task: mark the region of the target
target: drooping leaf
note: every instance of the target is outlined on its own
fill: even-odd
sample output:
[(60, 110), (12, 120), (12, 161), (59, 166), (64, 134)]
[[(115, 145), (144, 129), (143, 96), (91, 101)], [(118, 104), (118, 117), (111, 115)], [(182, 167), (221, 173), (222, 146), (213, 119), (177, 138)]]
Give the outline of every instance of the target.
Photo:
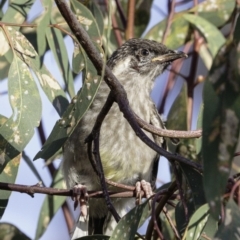
[(213, 239), (216, 232), (217, 232), (218, 226), (218, 221), (212, 217), (213, 216), (209, 214), (207, 221), (205, 225), (202, 230), (201, 237), (200, 236), (199, 240), (212, 239)]
[(8, 162), (10, 160), (17, 156), (25, 147), (32, 137), (34, 133), (34, 128), (39, 125), (41, 114), (41, 102), (39, 94), (38, 89), (34, 80), (27, 65), (23, 62), (16, 56), (15, 56), (9, 71), (8, 86), (9, 94), (9, 98), (13, 113), (11, 117), (1, 126), (0, 131), (0, 148), (2, 160), (0, 168), (0, 173)]
[[(66, 199), (67, 198), (62, 196), (46, 195), (45, 199), (41, 208), (40, 215), (38, 221), (37, 228), (35, 236), (35, 239), (39, 239), (45, 231), (47, 227), (56, 213), (65, 201)], [(53, 175), (53, 180), (50, 187), (54, 188), (58, 188), (62, 189), (66, 187), (65, 186), (61, 172), (61, 168), (59, 168), (55, 173), (54, 177)]]
[(183, 238), (183, 240), (195, 240), (199, 239), (200, 236), (207, 222), (209, 215), (209, 209), (208, 204), (204, 204), (206, 205), (201, 206), (192, 216), (185, 231)]
[[(71, 71), (68, 59), (67, 51), (66, 46), (64, 42), (62, 33), (57, 29), (53, 27), (49, 28), (46, 28), (46, 37), (51, 50), (52, 51), (59, 68), (61, 70), (64, 81), (66, 85), (67, 92), (68, 92), (71, 98), (74, 97), (75, 93), (73, 79), (72, 71)], [(51, 17), (51, 24), (56, 24), (55, 20)]]
[(99, 6), (96, 1), (90, 1), (88, 7), (95, 19), (99, 30), (100, 36), (104, 35), (103, 34), (104, 28), (104, 22), (103, 15)]
[[(96, 94), (98, 88), (101, 82), (102, 78), (98, 75), (96, 70), (92, 63), (87, 56), (84, 50), (80, 46), (84, 63), (83, 63), (81, 59), (81, 64), (84, 64), (84, 68), (83, 73), (83, 84), (82, 88), (78, 93), (72, 100), (71, 104), (70, 104), (60, 120), (56, 123), (49, 137), (45, 143), (42, 149), (37, 154), (34, 159), (41, 158), (45, 159), (49, 158), (59, 149), (60, 149), (65, 142), (71, 134), (91, 104)], [(90, 11), (84, 6), (78, 2), (73, 1), (73, 6), (78, 14), (85, 14), (78, 17), (80, 22), (84, 25), (91, 38), (94, 42), (97, 49), (103, 57), (103, 51), (101, 47), (101, 37), (98, 29), (94, 19)]]
[(45, 36), (46, 30), (50, 24), (51, 13), (52, 7), (52, 1), (47, 0), (43, 0), (42, 3), (44, 8), (44, 12), (43, 12), (40, 20), (37, 26), (36, 35), (37, 33), (37, 41), (38, 51), (38, 55), (41, 56), (45, 53), (47, 45), (46, 38), (46, 34)]
[[(196, 12), (199, 17), (201, 17), (210, 22), (217, 27), (221, 26), (229, 20), (235, 6), (235, 0), (217, 0), (213, 2), (211, 1), (204, 1), (188, 11), (179, 12), (174, 14), (168, 34), (164, 43), (170, 48), (175, 49), (180, 47), (190, 39), (190, 31), (189, 24), (183, 16), (186, 13), (194, 13)], [(155, 40), (162, 43), (162, 39), (167, 23), (167, 19), (165, 19), (153, 27), (149, 31), (144, 37), (145, 38)]]
[[(170, 48), (173, 49), (179, 48), (181, 46), (185, 43), (188, 37), (189, 25), (189, 23), (183, 17), (183, 13), (176, 13), (173, 18), (171, 24), (169, 32), (164, 43), (166, 45)], [(167, 23), (167, 19), (165, 19), (159, 23), (149, 30), (149, 31), (144, 37), (144, 38), (157, 41), (162, 43), (163, 34), (164, 34)]]
[(184, 82), (180, 92), (174, 101), (169, 112), (168, 117), (167, 123), (166, 125), (168, 129), (181, 130), (187, 130), (187, 84)]
[(230, 239), (235, 240), (240, 239), (240, 230), (239, 226), (240, 218), (240, 212), (239, 208), (233, 200), (234, 199), (230, 199), (227, 204), (226, 207), (224, 221), (220, 226), (214, 238), (215, 240), (222, 239)]
[[(16, 23), (20, 24), (26, 20), (27, 16), (28, 13), (32, 6), (35, 1), (33, 0), (11, 0), (7, 9), (1, 21), (9, 23)], [(21, 27), (17, 27), (16, 26), (13, 28), (18, 29)]]
[(63, 115), (62, 119), (57, 121), (49, 137), (41, 149), (34, 158), (35, 159), (42, 158), (47, 159), (51, 157), (54, 153), (60, 149), (71, 134), (74, 130), (80, 120), (89, 107), (93, 100), (96, 94), (96, 92), (101, 82), (101, 78), (98, 76), (96, 71), (93, 65), (84, 53), (85, 61), (85, 66), (84, 73), (85, 80), (81, 90), (78, 92), (77, 96), (73, 98), (71, 103)]
[(220, 27), (227, 22), (230, 18), (235, 7), (235, 1), (233, 0), (217, 0), (215, 1), (204, 1), (199, 4), (191, 9), (190, 10), (189, 12), (194, 13), (197, 11), (198, 15), (210, 22), (217, 27)]
[(102, 45), (102, 41), (100, 33), (95, 19), (89, 9), (82, 4), (78, 1), (76, 0), (72, 0), (71, 2), (74, 13), (75, 13), (78, 20), (84, 27), (87, 32), (91, 38), (91, 40), (95, 43), (100, 46)]
[(65, 93), (58, 83), (53, 77), (44, 65), (41, 68), (40, 64), (40, 60), (37, 53), (29, 41), (20, 32), (16, 31), (12, 28), (8, 27), (8, 33), (11, 37), (13, 43), (15, 52), (18, 56), (23, 61), (33, 70), (37, 77), (42, 88), (49, 100), (53, 105), (61, 117), (68, 105), (68, 101)]
[(16, 239), (21, 240), (30, 240), (30, 238), (28, 237), (23, 233), (15, 226), (11, 224), (7, 223), (0, 223), (0, 239), (3, 240), (12, 240)]
[(225, 40), (225, 39), (222, 34), (213, 24), (201, 17), (196, 15), (190, 14), (184, 14), (183, 17), (188, 21), (196, 28), (198, 29), (205, 38), (207, 40), (208, 48), (214, 58), (216, 55), (220, 47), (224, 44)]
[[(127, 240), (133, 240), (138, 229), (140, 220), (145, 208), (148, 207), (149, 202), (147, 201), (144, 202), (144, 203), (138, 206), (137, 206), (131, 210), (119, 221), (110, 238), (110, 240), (118, 239)], [(134, 218), (134, 222), (133, 220)]]
[(206, 203), (206, 201), (204, 195), (203, 185), (202, 180), (203, 176), (199, 172), (185, 164), (180, 164), (180, 166), (187, 181), (191, 192), (191, 194), (193, 201), (195, 210), (201, 206), (202, 205)]
[[(21, 153), (12, 160), (13, 161), (8, 162), (7, 164), (0, 175), (0, 182), (11, 183), (15, 183), (16, 178), (18, 171), (19, 166), (21, 157)], [(6, 207), (7, 207), (8, 201), (11, 194), (11, 191), (9, 191), (1, 190), (0, 199), (0, 220), (3, 215)], [(2, 154), (0, 154), (0, 162), (2, 162)]]
[[(203, 122), (203, 129), (202, 148), (204, 172), (204, 185), (206, 198), (210, 206), (210, 210), (216, 220), (219, 217), (221, 204), (221, 197), (225, 190), (226, 185), (239, 136), (240, 116), (240, 76), (238, 63), (240, 54), (239, 55), (240, 44), (239, 39), (230, 41), (221, 48), (215, 59), (204, 87), (203, 95), (204, 99)], [(239, 28), (240, 20), (238, 19), (236, 30), (237, 32)]]

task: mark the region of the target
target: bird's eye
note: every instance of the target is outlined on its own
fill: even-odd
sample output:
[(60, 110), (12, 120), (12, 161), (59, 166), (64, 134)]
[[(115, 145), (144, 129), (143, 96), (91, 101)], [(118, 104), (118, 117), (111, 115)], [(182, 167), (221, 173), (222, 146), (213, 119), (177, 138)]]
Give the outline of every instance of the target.
[(147, 49), (142, 49), (141, 51), (141, 55), (144, 56), (148, 56), (149, 54), (149, 50)]

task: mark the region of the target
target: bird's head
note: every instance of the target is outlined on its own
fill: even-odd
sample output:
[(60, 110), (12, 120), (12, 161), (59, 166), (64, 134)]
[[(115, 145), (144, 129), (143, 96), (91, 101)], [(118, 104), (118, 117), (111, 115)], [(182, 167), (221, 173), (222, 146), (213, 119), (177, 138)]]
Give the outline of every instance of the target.
[(153, 80), (165, 70), (167, 66), (171, 64), (175, 60), (181, 58), (186, 58), (188, 54), (178, 51), (174, 51), (169, 49), (164, 45), (155, 41), (144, 39), (131, 39), (126, 42), (118, 49), (114, 52), (108, 61), (108, 66), (112, 69), (116, 76), (127, 73), (132, 74), (136, 73), (142, 76), (149, 76)]

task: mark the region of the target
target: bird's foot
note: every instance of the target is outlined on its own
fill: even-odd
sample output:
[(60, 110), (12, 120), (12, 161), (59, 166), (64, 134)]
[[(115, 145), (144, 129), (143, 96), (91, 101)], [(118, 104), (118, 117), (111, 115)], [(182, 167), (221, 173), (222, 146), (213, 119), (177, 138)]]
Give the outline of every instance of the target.
[(136, 182), (136, 188), (135, 186), (136, 196), (136, 205), (137, 205), (141, 204), (142, 196), (141, 192), (142, 190), (145, 194), (146, 198), (148, 198), (152, 196), (153, 194), (152, 188), (150, 183), (145, 181), (146, 180), (141, 180), (141, 183), (140, 181)]
[(80, 214), (85, 218), (86, 218), (88, 213), (87, 208), (88, 195), (86, 186), (81, 184), (77, 184), (73, 187), (72, 192), (73, 192), (72, 196), (72, 200), (74, 201), (74, 210), (76, 209), (79, 204), (80, 206)]

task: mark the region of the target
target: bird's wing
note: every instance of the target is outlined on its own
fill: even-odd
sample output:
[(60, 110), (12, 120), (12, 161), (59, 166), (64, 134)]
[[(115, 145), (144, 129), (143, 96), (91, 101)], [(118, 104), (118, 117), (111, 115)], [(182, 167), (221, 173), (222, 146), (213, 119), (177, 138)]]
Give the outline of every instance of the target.
[[(150, 120), (150, 124), (151, 124), (156, 127), (158, 128), (165, 129), (165, 126), (162, 120), (154, 103), (152, 103), (152, 107), (151, 108), (152, 110)], [(164, 138), (160, 136), (153, 134), (154, 140), (156, 144), (166, 149), (166, 142)]]
[[(150, 124), (154, 125), (156, 127), (161, 128), (165, 128), (164, 124), (162, 120), (154, 103), (152, 103), (151, 110), (152, 108), (150, 120)], [(151, 184), (154, 190), (155, 187), (155, 184), (157, 176), (159, 160), (160, 155), (158, 154), (156, 154), (156, 157), (153, 164), (152, 173)], [(164, 138), (160, 136), (153, 134), (153, 137), (156, 144), (165, 149), (166, 149), (166, 142)]]

